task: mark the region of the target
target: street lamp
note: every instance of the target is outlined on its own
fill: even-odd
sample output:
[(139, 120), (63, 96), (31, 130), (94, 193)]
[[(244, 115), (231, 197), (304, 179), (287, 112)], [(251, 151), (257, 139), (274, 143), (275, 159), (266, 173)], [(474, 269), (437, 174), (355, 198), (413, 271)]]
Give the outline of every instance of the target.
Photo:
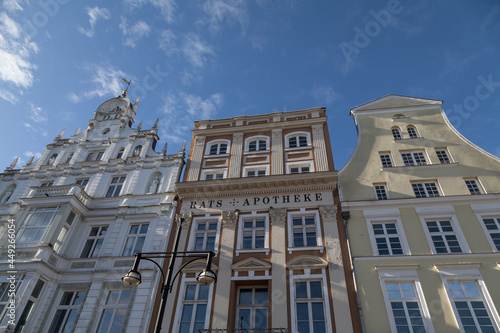
[[(207, 258), (206, 267), (197, 275), (197, 281), (203, 284), (213, 284), (217, 281), (217, 276), (211, 269), (212, 259), (215, 254), (213, 251), (194, 251), (178, 252), (179, 239), (184, 219), (181, 219), (181, 223), (179, 223), (172, 252), (154, 252), (134, 253), (135, 259), (132, 269), (126, 275), (121, 278), (123, 282), (130, 285), (137, 285), (141, 283), (141, 275), (138, 269), (139, 264), (141, 260), (146, 260), (155, 264), (159, 269), (162, 275), (162, 297), (160, 309), (157, 319), (155, 332), (158, 333), (160, 332), (168, 296), (172, 289), (173, 284), (176, 278), (184, 267), (197, 260)], [(171, 258), (165, 279), (165, 274), (162, 268), (156, 261), (151, 260), (155, 258)], [(183, 264), (176, 273), (172, 276), (175, 266), (176, 257), (186, 257), (192, 259)]]

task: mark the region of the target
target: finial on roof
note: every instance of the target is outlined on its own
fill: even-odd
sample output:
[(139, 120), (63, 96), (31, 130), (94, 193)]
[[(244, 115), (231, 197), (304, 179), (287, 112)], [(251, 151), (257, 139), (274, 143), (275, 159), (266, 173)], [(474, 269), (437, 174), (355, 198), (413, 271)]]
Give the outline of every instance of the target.
[(19, 157), (17, 157), (13, 162), (7, 169), (8, 170), (13, 170), (15, 167), (19, 159)]
[(31, 165), (34, 159), (34, 156), (32, 156), (29, 160), (26, 165), (27, 166)]
[(135, 87), (132, 84), (131, 86), (131, 81), (128, 80), (124, 78), (121, 79), (127, 84), (126, 90), (125, 88), (124, 92), (123, 90), (122, 97), (126, 97), (128, 90), (129, 86)]
[(159, 119), (158, 117), (153, 127), (153, 129), (158, 130)]
[(140, 98), (141, 97), (138, 97), (132, 107), (133, 111), (135, 112), (137, 110)]
[(186, 141), (185, 139), (181, 148), (180, 152), (184, 153), (185, 151), (186, 145)]
[(80, 132), (80, 127), (79, 127), (74, 134), (74, 135), (78, 135)]
[(144, 121), (140, 120), (142, 121), (138, 124), (137, 129), (139, 131), (140, 131), (142, 127), (142, 122)]
[(64, 134), (65, 130), (64, 128), (58, 136), (58, 139), (62, 139), (62, 138)]
[(167, 151), (167, 146), (168, 142), (166, 142), (162, 150), (162, 152), (165, 156)]

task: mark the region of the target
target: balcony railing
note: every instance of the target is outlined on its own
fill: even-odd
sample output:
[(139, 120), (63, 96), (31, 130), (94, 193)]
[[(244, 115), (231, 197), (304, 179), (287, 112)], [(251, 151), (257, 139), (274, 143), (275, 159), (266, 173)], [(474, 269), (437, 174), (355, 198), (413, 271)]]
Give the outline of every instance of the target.
[(269, 328), (267, 329), (202, 329), (198, 330), (198, 333), (288, 333), (288, 329), (286, 328)]
[(91, 198), (83, 189), (80, 185), (74, 184), (69, 185), (56, 186), (36, 187), (31, 187), (31, 191), (28, 197), (31, 198), (35, 198), (57, 196), (62, 196), (73, 195), (85, 205), (86, 205)]

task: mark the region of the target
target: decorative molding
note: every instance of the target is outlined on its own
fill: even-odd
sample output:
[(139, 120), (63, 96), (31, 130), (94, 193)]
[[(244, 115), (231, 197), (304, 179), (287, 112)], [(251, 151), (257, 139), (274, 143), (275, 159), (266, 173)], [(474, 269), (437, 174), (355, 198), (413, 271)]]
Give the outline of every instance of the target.
[(319, 211), (323, 222), (336, 222), (337, 220), (337, 215), (338, 207), (334, 205), (330, 205), (328, 206), (319, 206)]
[(177, 214), (175, 218), (176, 225), (177, 229), (181, 223), (182, 219), (184, 219), (184, 223), (182, 223), (182, 228), (185, 229), (189, 230), (190, 227), (192, 222), (193, 216), (193, 214), (191, 213), (187, 213), (183, 214)]
[(239, 216), (239, 211), (223, 211), (221, 217), (222, 215), (222, 222), (223, 226), (235, 226)]
[(73, 262), (70, 267), (72, 269), (79, 269), (90, 268), (94, 268), (96, 264), (96, 262), (94, 261), (90, 261), (86, 262)]
[(285, 224), (286, 220), (286, 214), (287, 212), (285, 208), (278, 208), (280, 209), (273, 208), (269, 208), (269, 213), (271, 225), (278, 225)]

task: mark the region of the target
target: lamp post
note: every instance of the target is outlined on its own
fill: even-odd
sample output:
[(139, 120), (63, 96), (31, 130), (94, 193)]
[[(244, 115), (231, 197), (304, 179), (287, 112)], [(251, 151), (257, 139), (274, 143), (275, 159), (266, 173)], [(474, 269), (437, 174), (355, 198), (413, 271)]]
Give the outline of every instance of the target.
[[(212, 258), (215, 255), (213, 251), (194, 251), (178, 252), (178, 245), (184, 219), (181, 219), (177, 231), (172, 252), (154, 252), (134, 253), (135, 259), (132, 269), (126, 275), (121, 278), (123, 282), (130, 285), (137, 285), (141, 283), (141, 275), (138, 269), (139, 264), (141, 260), (146, 260), (152, 262), (159, 268), (162, 275), (162, 296), (160, 308), (157, 319), (155, 332), (160, 333), (168, 295), (171, 291), (176, 278), (185, 266), (197, 260), (207, 258), (206, 267), (197, 275), (197, 281), (204, 284), (212, 284), (216, 282), (217, 278), (216, 274), (211, 270)], [(161, 267), (156, 261), (151, 260), (155, 258), (170, 258), (169, 266), (166, 275)], [(173, 275), (176, 259), (178, 257), (182, 257), (193, 258), (181, 266), (177, 272)]]

